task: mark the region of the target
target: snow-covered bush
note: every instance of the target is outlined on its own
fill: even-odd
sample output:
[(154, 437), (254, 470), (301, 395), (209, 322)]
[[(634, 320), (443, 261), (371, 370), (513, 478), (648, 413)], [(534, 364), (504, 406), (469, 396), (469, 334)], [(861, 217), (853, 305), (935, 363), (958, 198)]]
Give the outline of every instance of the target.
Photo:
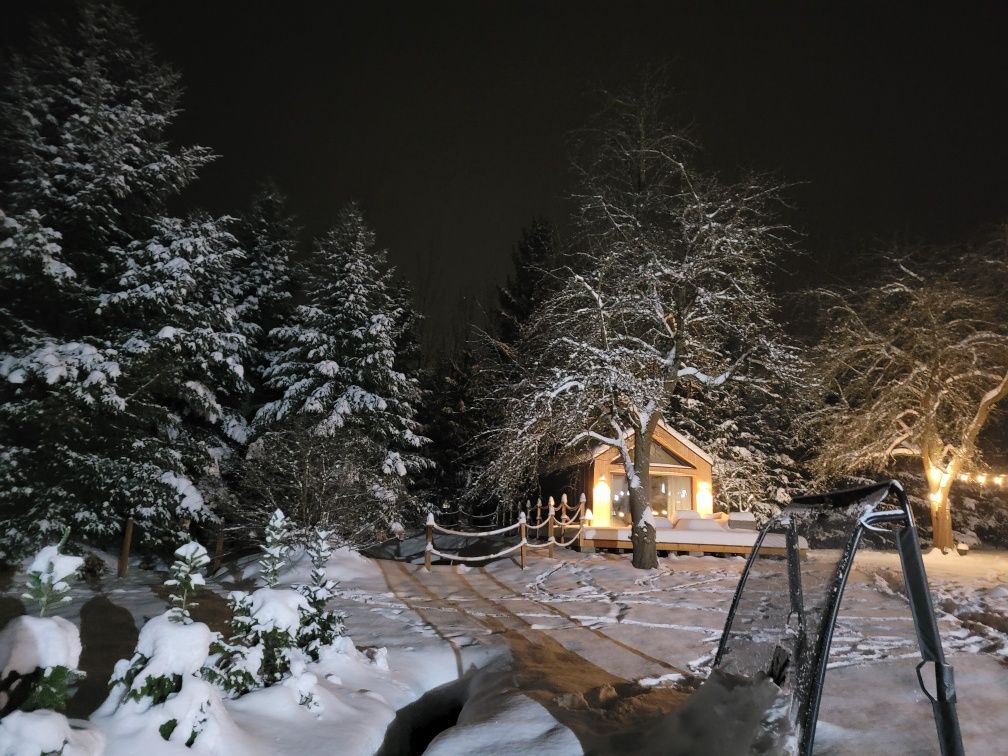
[(305, 598), (309, 608), (303, 615), (298, 640), (299, 645), (313, 661), (318, 661), (320, 651), (323, 647), (331, 645), (336, 638), (345, 634), (344, 615), (328, 610), (328, 602), (333, 596), (334, 583), (328, 579), (325, 567), (332, 553), (331, 532), (324, 530), (316, 530), (307, 547), (307, 553), (312, 565), (309, 584), (299, 585), (298, 589)]
[(278, 511), (271, 520), (260, 566), (267, 585), (250, 593), (233, 592), (229, 599), (232, 610), (232, 636), (226, 640), (218, 639), (212, 646), (213, 655), (203, 673), (204, 677), (220, 687), (229, 697), (238, 697), (256, 689), (280, 684), (297, 691), (299, 703), (314, 712), (320, 704), (312, 692), (318, 679), (305, 669), (308, 663), (319, 660), (324, 649), (345, 633), (342, 615), (327, 609), (334, 585), (326, 576), (325, 565), (331, 555), (330, 532), (317, 530), (306, 551), (312, 564), (310, 582), (293, 589), (275, 587), (286, 556), (286, 547), (282, 545), (286, 534), (284, 516)]
[(141, 630), (133, 658), (121, 660), (115, 665), (110, 695), (96, 714), (100, 717), (129, 717), (154, 711), (154, 717), (148, 717), (164, 739), (191, 745), (200, 733), (217, 696), (210, 685), (197, 677), (207, 658), (215, 635), (203, 622), (180, 622), (174, 608), (148, 621)]
[(210, 561), (206, 549), (197, 542), (191, 541), (174, 552), (175, 560), (171, 567), (172, 577), (164, 583), (173, 589), (170, 598), (173, 606), (172, 613), (177, 621), (186, 623), (191, 621), (190, 608), (198, 605), (190, 599), (198, 589), (206, 583), (201, 571)]
[(176, 549), (171, 578), (164, 583), (172, 589), (170, 610), (148, 621), (141, 630), (133, 658), (116, 663), (113, 675), (111, 692), (98, 715), (129, 717), (150, 711), (157, 711), (153, 722), (164, 739), (191, 746), (202, 731), (214, 702), (219, 706), (219, 695), (199, 676), (218, 637), (205, 624), (193, 621), (189, 609), (195, 605), (191, 597), (205, 582), (201, 569), (210, 562), (205, 548), (193, 540)]
[(28, 589), (21, 597), (38, 604), (40, 617), (44, 616), (47, 610), (51, 607), (70, 600), (67, 594), (70, 588), (68, 580), (76, 578), (84, 562), (83, 558), (60, 553), (69, 536), (69, 530), (65, 530), (60, 544), (47, 546), (40, 550), (26, 570), (28, 578)]
[(263, 659), (263, 648), (258, 645), (250, 645), (252, 636), (251, 599), (249, 592), (235, 591), (229, 595), (228, 603), (232, 613), (231, 626), (231, 636), (226, 640), (219, 637), (211, 643), (211, 654), (202, 672), (202, 676), (222, 690), (228, 698), (236, 698), (260, 686), (260, 671)]
[(71, 686), (84, 675), (77, 668), (81, 651), (81, 642), (77, 627), (63, 618), (43, 616), (49, 608), (69, 600), (69, 580), (75, 577), (83, 562), (83, 558), (61, 554), (60, 548), (67, 538), (65, 533), (60, 545), (49, 545), (40, 550), (27, 569), (27, 591), (21, 596), (38, 607), (38, 616), (25, 615), (12, 619), (0, 633), (0, 680), (5, 682), (5, 691), (0, 694), (0, 711), (7, 712), (16, 708), (26, 711), (47, 710), (59, 711), (65, 708)]
[(262, 556), (259, 562), (263, 579), (268, 587), (272, 587), (276, 585), (279, 579), (279, 571), (285, 562), (289, 552), (288, 536), (289, 532), (289, 525), (283, 512), (277, 508), (270, 519), (265, 529), (265, 543)]

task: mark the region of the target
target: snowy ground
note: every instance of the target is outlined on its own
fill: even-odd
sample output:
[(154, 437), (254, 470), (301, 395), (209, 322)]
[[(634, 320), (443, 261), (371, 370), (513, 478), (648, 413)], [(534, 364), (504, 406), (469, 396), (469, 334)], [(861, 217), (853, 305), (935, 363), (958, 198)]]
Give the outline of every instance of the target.
[[(626, 556), (559, 551), (556, 560), (537, 555), (524, 572), (508, 560), (480, 569), (436, 566), (430, 574), (420, 567), (338, 553), (330, 564), (330, 576), (339, 581), (337, 604), (348, 613), (347, 628), (361, 654), (347, 653), (319, 672), (324, 711), (310, 714), (273, 688), (226, 704), (240, 739), (211, 750), (221, 754), (365, 754), (377, 751), (396, 712), (436, 687), (468, 675), (465, 689), (451, 694), (465, 703), (457, 724), (437, 736), (427, 752), (444, 756), (473, 752), (558, 754), (636, 752), (625, 734), (644, 732), (681, 703), (710, 663), (743, 562), (741, 558), (669, 557), (653, 572), (633, 571)], [(850, 581), (836, 632), (817, 741), (817, 753), (937, 753), (929, 704), (918, 689), (913, 670), (917, 657), (913, 626), (900, 591), (896, 554), (861, 552)], [(1008, 742), (1008, 555), (974, 552), (968, 556), (926, 560), (946, 649), (956, 670), (962, 727), (968, 753), (992, 753), (992, 744)], [(76, 701), (74, 715), (85, 716), (103, 694), (103, 667), (132, 652), (137, 626), (166, 607), (155, 587), (161, 576), (136, 570), (124, 581), (106, 577), (99, 586), (76, 588), (73, 602), (58, 612), (80, 623), (93, 690)], [(220, 629), (226, 615), (220, 597), (203, 598), (196, 617)], [(209, 588), (220, 596), (249, 577), (238, 571), (209, 580)], [(110, 731), (109, 753), (136, 753), (136, 742), (122, 742)], [(828, 563), (830, 553), (812, 551), (807, 570)], [(10, 614), (16, 607), (14, 586), (5, 591), (2, 608)], [(148, 753), (188, 753), (188, 749), (163, 744)], [(408, 752), (392, 743), (386, 754)]]
[[(703, 673), (715, 650), (743, 559), (684, 557), (662, 559), (659, 571), (644, 573), (631, 569), (627, 556), (566, 552), (558, 559), (537, 558), (524, 573), (508, 560), (481, 569), (436, 566), (430, 575), (421, 568), (389, 562), (375, 563), (382, 572), (341, 587), (341, 600), (351, 614), (350, 629), (355, 638), (383, 644), (386, 632), (445, 638), (459, 653), (471, 644), (506, 646), (514, 670), (499, 682), (494, 702), (481, 701), (463, 714), (464, 725), (445, 732), (434, 742), (433, 753), (464, 753), (478, 746), (496, 753), (534, 752), (571, 753), (619, 750), (612, 734), (644, 730), (646, 721), (678, 706), (694, 675)], [(899, 590), (899, 563), (895, 553), (863, 552), (858, 557), (841, 610), (822, 709), (817, 753), (937, 753), (930, 705), (918, 688), (913, 667), (919, 659), (912, 621)], [(1008, 559), (1003, 553), (974, 553), (964, 558), (926, 559), (940, 615), (940, 625), (949, 660), (956, 667), (962, 728), (968, 752), (990, 752), (992, 743), (1008, 742), (1008, 665), (1008, 627)], [(830, 561), (830, 553), (812, 553), (809, 568)], [(534, 710), (540, 713), (535, 738), (526, 730)], [(497, 707), (521, 700), (521, 715)]]

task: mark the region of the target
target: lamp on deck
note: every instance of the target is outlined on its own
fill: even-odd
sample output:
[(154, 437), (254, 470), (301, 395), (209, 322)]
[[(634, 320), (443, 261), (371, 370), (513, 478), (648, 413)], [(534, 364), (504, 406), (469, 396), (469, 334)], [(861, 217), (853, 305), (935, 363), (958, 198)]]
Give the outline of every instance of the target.
[(698, 514), (704, 518), (709, 518), (713, 516), (713, 498), (710, 483), (705, 481), (697, 481), (697, 487), (696, 502)]
[(611, 490), (603, 474), (593, 488), (593, 525), (599, 527), (611, 527)]

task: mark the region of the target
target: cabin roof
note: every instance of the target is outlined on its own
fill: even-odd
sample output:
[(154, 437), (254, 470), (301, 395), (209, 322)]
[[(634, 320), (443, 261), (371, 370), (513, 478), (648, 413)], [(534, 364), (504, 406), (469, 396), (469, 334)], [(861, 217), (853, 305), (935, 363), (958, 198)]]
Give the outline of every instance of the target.
[[(679, 432), (670, 427), (663, 419), (659, 419), (658, 426), (665, 432), (671, 436), (685, 447), (709, 464), (713, 465), (713, 458), (696, 444)], [(592, 457), (596, 458), (613, 447), (607, 444), (598, 444), (593, 451)], [(626, 434), (627, 440), (635, 434), (631, 431)]]

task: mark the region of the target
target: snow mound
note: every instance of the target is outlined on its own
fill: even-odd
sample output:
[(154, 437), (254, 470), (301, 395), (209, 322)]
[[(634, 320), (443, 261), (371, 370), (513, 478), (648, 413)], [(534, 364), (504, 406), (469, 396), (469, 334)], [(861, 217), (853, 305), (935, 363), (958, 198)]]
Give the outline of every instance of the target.
[(28, 574), (36, 573), (44, 577), (52, 584), (55, 591), (59, 592), (66, 591), (69, 587), (65, 581), (79, 570), (83, 564), (83, 558), (75, 556), (60, 554), (56, 545), (49, 545), (40, 550), (26, 570)]
[(1, 680), (12, 672), (22, 675), (29, 674), (37, 668), (44, 669), (59, 666), (76, 669), (81, 652), (81, 642), (76, 625), (61, 617), (37, 617), (24, 615), (14, 618), (0, 632), (0, 661), (2, 665)]
[(53, 752), (60, 753), (72, 734), (68, 720), (62, 714), (45, 710), (31, 712), (13, 711), (0, 721), (0, 753), (4, 756), (35, 756)]
[(284, 630), (292, 635), (296, 634), (300, 626), (302, 612), (307, 612), (311, 609), (306, 599), (302, 594), (290, 589), (276, 589), (264, 587), (251, 593), (251, 615), (257, 629), (267, 631), (274, 629)]
[[(151, 677), (179, 675), (192, 675), (202, 667), (209, 653), (210, 644), (215, 635), (204, 623), (183, 624), (173, 620), (169, 611), (148, 621), (140, 631), (136, 651), (147, 658), (147, 663), (133, 681), (132, 690), (140, 690), (147, 679)], [(129, 665), (129, 660), (121, 660), (116, 668), (116, 677), (120, 675), (120, 665)]]

